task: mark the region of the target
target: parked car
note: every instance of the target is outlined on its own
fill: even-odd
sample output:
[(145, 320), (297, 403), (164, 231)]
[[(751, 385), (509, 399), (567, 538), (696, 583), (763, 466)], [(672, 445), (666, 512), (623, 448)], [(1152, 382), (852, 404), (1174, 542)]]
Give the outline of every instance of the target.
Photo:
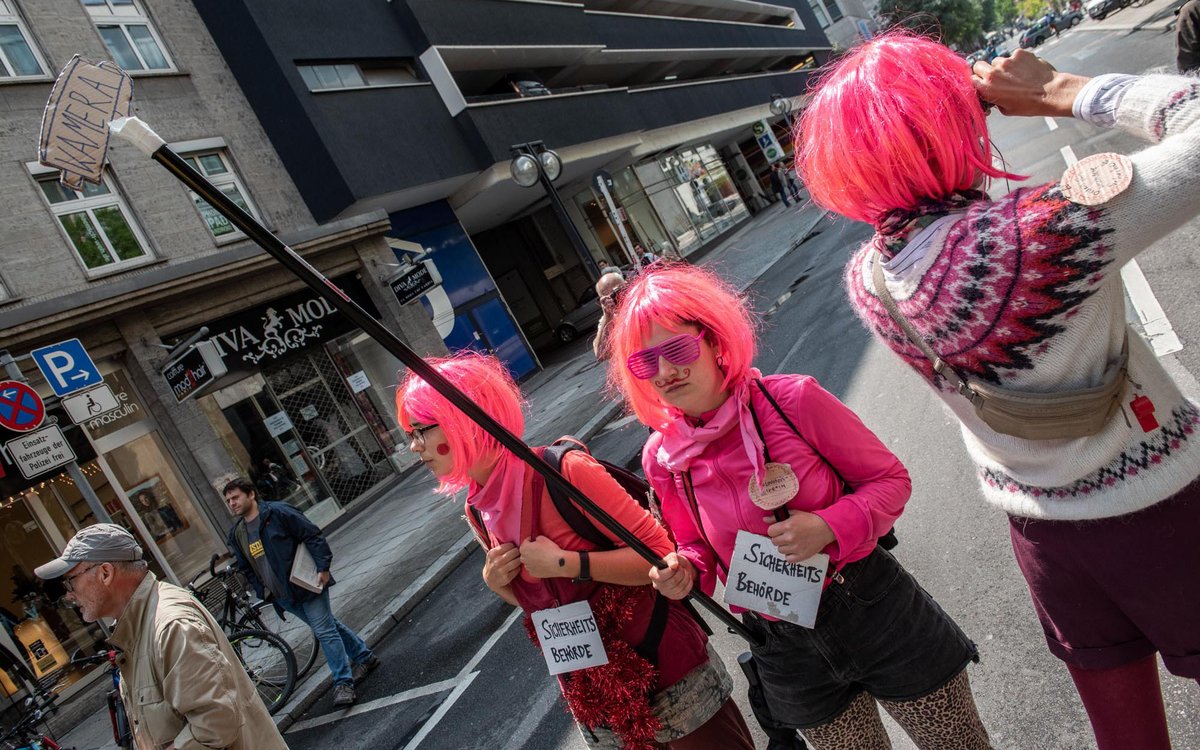
[(1070, 9), (1057, 16), (1053, 24), (1056, 29), (1060, 33), (1076, 25), (1082, 21), (1083, 17), (1083, 12), (1078, 9)]
[(1045, 19), (1042, 19), (1030, 26), (1027, 30), (1022, 33), (1019, 42), (1021, 48), (1032, 48), (1038, 46), (1048, 39), (1054, 30), (1049, 21)]
[(1131, 4), (1132, 0), (1092, 0), (1085, 5), (1089, 17), (1099, 20), (1103, 19), (1110, 13), (1125, 7)]
[(583, 332), (595, 327), (598, 323), (602, 313), (597, 294), (594, 288), (589, 286), (580, 296), (578, 300), (578, 306), (563, 317), (555, 327), (555, 334), (559, 341), (566, 343), (573, 341)]

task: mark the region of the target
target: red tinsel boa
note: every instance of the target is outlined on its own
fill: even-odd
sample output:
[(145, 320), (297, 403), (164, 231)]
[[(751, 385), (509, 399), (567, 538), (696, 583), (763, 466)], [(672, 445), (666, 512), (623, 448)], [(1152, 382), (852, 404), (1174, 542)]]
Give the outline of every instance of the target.
[[(614, 636), (632, 618), (635, 606), (637, 589), (606, 584), (589, 600), (608, 659), (607, 664), (561, 675), (560, 683), (567, 707), (577, 721), (587, 727), (606, 726), (618, 736), (627, 750), (655, 750), (662, 746), (654, 740), (662, 722), (652, 712), (650, 702), (659, 678), (658, 668), (635, 651), (630, 644)], [(527, 612), (524, 621), (528, 636), (535, 644), (539, 643), (533, 628), (531, 617)]]

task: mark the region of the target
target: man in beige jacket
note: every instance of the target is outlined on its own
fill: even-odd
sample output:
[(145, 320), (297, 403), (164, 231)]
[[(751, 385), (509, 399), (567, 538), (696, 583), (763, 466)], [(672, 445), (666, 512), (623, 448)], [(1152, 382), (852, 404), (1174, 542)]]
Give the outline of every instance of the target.
[(77, 606), (84, 621), (93, 622), (104, 616), (118, 620), (110, 642), (125, 653), (120, 663), (122, 696), (139, 750), (200, 750), (210, 748), (228, 748), (232, 750), (275, 750), (288, 748), (224, 634), (210, 613), (185, 590), (156, 578), (142, 558), (142, 550), (128, 530), (113, 524), (96, 524), (80, 530), (68, 543), (61, 556), (37, 568), (35, 573), (44, 580), (63, 576), (68, 600)]

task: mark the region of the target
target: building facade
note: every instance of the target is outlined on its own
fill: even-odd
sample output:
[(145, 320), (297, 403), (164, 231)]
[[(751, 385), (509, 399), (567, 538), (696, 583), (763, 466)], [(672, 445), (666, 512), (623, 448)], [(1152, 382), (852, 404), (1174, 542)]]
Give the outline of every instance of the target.
[[(73, 55), (115, 61), (132, 75), (134, 110), (198, 170), (423, 354), (446, 351), (431, 319), (418, 305), (402, 306), (387, 282), (398, 263), (387, 238), (392, 222), (384, 212), (364, 207), (317, 221), (272, 146), (193, 6), (188, 0), (0, 0), (0, 180), (5, 198), (0, 211), (0, 347), (17, 359), (22, 373), (49, 403), (105, 513), (139, 537), (153, 570), (168, 580), (186, 582), (224, 548), (224, 535), (232, 520), (219, 490), (235, 474), (254, 477), (265, 495), (292, 502), (321, 525), (387, 488), (410, 460), (395, 424), (390, 387), (396, 383), (398, 362), (301, 284), (171, 174), (126, 144), (113, 140), (102, 184), (71, 190), (36, 162), (36, 138), (53, 79)], [(0, 479), (0, 648), (24, 661), (38, 678), (82, 685), (88, 680), (67, 665), (69, 653), (101, 644), (104, 633), (61, 603), (62, 583), (37, 581), (32, 569), (58, 554), (69, 537), (99, 516), (61, 466), (26, 477), (5, 451)], [(72, 424), (27, 356), (31, 349), (79, 338), (111, 391), (116, 407)], [(203, 328), (229, 372), (201, 394), (180, 402), (162, 374), (169, 348)], [(22, 686), (0, 671), (0, 690), (15, 696)], [(2, 442), (17, 437), (0, 429)]]
[[(507, 353), (509, 365), (519, 377), (537, 368), (536, 351), (556, 344), (562, 317), (588, 299), (593, 279), (588, 266), (630, 266), (640, 249), (685, 257), (700, 250), (765, 204), (767, 162), (740, 148), (760, 120), (773, 119), (768, 103), (779, 94), (798, 98), (830, 47), (820, 23), (806, 0), (767, 3), (745, 0), (344, 0), (205, 0), (196, 6), (312, 214), (321, 221), (381, 208), (393, 219), (390, 235), (398, 258), (422, 257), (443, 270), (444, 285), (422, 301), (448, 348), (475, 347)], [(539, 186), (521, 188), (509, 175), (514, 146), (537, 141), (561, 156), (562, 168), (555, 185), (583, 247), (578, 247)], [(597, 188), (597, 175), (612, 187)]]

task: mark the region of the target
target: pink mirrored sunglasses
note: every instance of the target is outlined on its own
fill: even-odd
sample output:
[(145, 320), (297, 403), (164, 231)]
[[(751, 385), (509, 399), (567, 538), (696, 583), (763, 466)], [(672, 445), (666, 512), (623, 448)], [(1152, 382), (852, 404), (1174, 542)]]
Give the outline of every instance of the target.
[(626, 364), (633, 377), (644, 380), (652, 379), (658, 372), (660, 356), (675, 365), (684, 365), (693, 363), (698, 359), (700, 352), (700, 341), (704, 336), (704, 332), (697, 334), (679, 334), (657, 345), (636, 351), (627, 358)]

